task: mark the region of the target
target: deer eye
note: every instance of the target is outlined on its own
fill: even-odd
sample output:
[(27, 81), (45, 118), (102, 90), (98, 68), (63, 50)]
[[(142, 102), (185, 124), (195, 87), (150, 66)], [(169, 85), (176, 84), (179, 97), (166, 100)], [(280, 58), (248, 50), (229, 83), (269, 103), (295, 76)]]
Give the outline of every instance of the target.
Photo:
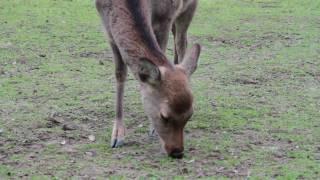
[(170, 118), (165, 116), (162, 114), (160, 114), (161, 119), (166, 123), (168, 123)]

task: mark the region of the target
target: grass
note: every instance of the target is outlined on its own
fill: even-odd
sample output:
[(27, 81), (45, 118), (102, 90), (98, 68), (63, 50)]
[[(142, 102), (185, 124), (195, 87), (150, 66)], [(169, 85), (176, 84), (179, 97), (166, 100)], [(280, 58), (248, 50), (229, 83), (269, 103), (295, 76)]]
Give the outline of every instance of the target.
[[(127, 83), (125, 99), (126, 124), (129, 130), (126, 146), (120, 149), (112, 149), (108, 146), (114, 115), (114, 98), (115, 94), (112, 55), (103, 33), (100, 21), (95, 10), (93, 1), (75, 0), (28, 0), (2, 0), (0, 4), (0, 137), (0, 179), (36, 179), (99, 178), (108, 177), (112, 179), (138, 178), (159, 179), (229, 178), (270, 179), (319, 179), (320, 159), (320, 111), (320, 23), (320, 2), (313, 0), (302, 1), (296, 0), (273, 1), (269, 0), (200, 0), (199, 7), (189, 32), (190, 43), (200, 42), (203, 46), (199, 67), (192, 78), (192, 85), (196, 101), (196, 112), (186, 128), (186, 157), (182, 160), (173, 160), (160, 153), (158, 142), (147, 138), (148, 122), (143, 111), (136, 82), (131, 75)], [(62, 125), (71, 125), (75, 127), (73, 131), (64, 131)], [(95, 142), (88, 139), (89, 135), (95, 135)], [(172, 58), (172, 42), (168, 52)]]

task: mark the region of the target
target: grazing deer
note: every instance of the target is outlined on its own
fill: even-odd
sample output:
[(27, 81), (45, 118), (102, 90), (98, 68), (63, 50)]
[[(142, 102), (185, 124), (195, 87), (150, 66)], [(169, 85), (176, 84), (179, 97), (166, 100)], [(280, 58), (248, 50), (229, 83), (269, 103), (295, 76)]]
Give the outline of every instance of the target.
[[(140, 84), (141, 93), (145, 111), (152, 124), (152, 133), (157, 133), (163, 148), (169, 156), (176, 158), (182, 158), (184, 149), (183, 144), (183, 130), (187, 122), (193, 113), (193, 97), (189, 85), (189, 77), (196, 69), (200, 51), (200, 45), (196, 44), (187, 52), (187, 31), (197, 6), (197, 0), (96, 0), (96, 7), (101, 17), (104, 26), (109, 37), (110, 44), (114, 55), (115, 73), (117, 85), (116, 110), (116, 116), (112, 132), (111, 145), (114, 148), (123, 145), (125, 133), (125, 126), (123, 120), (123, 102), (124, 86), (127, 74), (127, 66), (128, 66)], [(175, 55), (174, 64), (169, 61), (165, 55), (170, 29), (173, 31), (175, 46)]]

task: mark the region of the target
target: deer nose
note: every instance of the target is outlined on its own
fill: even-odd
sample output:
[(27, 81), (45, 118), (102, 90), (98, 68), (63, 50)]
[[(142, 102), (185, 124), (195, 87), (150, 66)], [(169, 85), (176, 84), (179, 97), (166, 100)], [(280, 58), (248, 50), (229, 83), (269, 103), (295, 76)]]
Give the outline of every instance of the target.
[(170, 154), (171, 157), (174, 158), (180, 159), (183, 158), (184, 155), (183, 150), (184, 149), (173, 149), (173, 150)]

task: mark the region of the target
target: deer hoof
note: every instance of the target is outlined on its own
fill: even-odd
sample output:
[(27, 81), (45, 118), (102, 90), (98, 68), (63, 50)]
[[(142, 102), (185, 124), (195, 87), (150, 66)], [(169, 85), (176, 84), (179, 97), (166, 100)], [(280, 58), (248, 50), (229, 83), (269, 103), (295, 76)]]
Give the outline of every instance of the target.
[(112, 139), (111, 142), (111, 147), (114, 148), (118, 148), (124, 145), (124, 139)]
[(111, 138), (111, 146), (112, 148), (116, 148), (120, 147), (124, 145), (124, 142), (126, 131), (125, 127), (122, 125), (115, 124), (113, 130)]

